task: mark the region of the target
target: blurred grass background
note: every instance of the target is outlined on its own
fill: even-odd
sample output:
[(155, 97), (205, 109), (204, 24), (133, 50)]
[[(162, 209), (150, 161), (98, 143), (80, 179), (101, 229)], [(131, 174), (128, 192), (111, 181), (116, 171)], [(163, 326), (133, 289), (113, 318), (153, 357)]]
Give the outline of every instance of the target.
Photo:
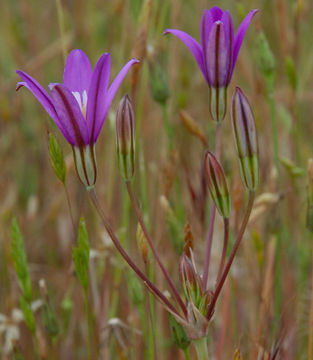
[[(183, 353), (177, 349), (170, 335), (167, 313), (153, 301), (113, 248), (75, 174), (71, 149), (33, 96), (26, 89), (15, 94), (15, 85), (18, 79), (14, 69), (21, 69), (33, 76), (47, 89), (47, 83), (62, 81), (64, 59), (72, 48), (82, 48), (94, 64), (102, 53), (110, 51), (112, 59), (111, 80), (131, 57), (137, 57), (143, 61), (128, 74), (112, 105), (97, 145), (98, 172), (97, 189), (114, 226), (133, 258), (144, 268), (136, 243), (136, 219), (130, 209), (125, 189), (118, 173), (115, 146), (115, 111), (120, 97), (127, 91), (134, 102), (137, 125), (137, 166), (134, 185), (156, 245), (176, 283), (179, 284), (178, 265), (183, 244), (185, 223), (189, 223), (193, 233), (197, 265), (202, 268), (210, 200), (201, 197), (201, 165), (206, 147), (182, 122), (178, 112), (184, 108), (201, 129), (211, 147), (213, 128), (208, 109), (208, 89), (200, 70), (189, 52), (179, 40), (161, 35), (166, 27), (182, 29), (200, 40), (200, 22), (203, 9), (216, 5), (231, 11), (236, 29), (247, 12), (254, 8), (259, 9), (245, 38), (229, 91), (229, 101), (236, 84), (246, 92), (255, 112), (259, 138), (261, 173), (261, 184), (248, 230), (220, 300), (209, 333), (212, 356), (217, 359), (232, 359), (237, 348), (244, 359), (265, 359), (272, 346), (280, 344), (280, 359), (313, 359), (312, 251), (312, 223), (308, 187), (313, 186), (313, 176), (307, 176), (307, 162), (312, 155), (313, 71), (313, 3), (308, 0), (241, 1), (141, 0), (90, 1), (76, 0), (2, 0), (0, 6), (0, 143), (1, 164), (0, 199), (0, 314), (0, 354), (3, 359), (13, 359), (7, 341), (10, 336), (16, 337), (15, 358), (35, 359), (31, 335), (22, 321), (16, 325), (12, 311), (18, 307), (19, 290), (10, 252), (10, 226), (13, 215), (17, 217), (24, 236), (35, 298), (42, 298), (38, 281), (45, 279), (50, 305), (58, 320), (59, 332), (53, 338), (45, 326), (39, 309), (36, 313), (39, 347), (44, 359), (87, 359), (87, 334), (83, 295), (70, 265), (73, 231), (64, 189), (53, 173), (48, 154), (48, 131), (54, 132), (65, 154), (68, 171), (67, 182), (76, 228), (81, 215), (85, 217), (92, 250), (90, 298), (92, 309), (96, 313), (94, 347), (100, 350), (100, 359), (183, 359)], [(232, 192), (233, 209), (231, 223), (234, 234), (244, 208), (245, 194), (241, 185), (228, 111), (223, 127), (222, 160)], [(217, 263), (221, 252), (222, 222), (218, 218), (214, 238), (213, 263)], [(167, 288), (162, 276), (151, 257), (147, 271), (163, 291)], [(216, 266), (211, 266), (210, 283), (214, 284)], [(278, 152), (275, 145), (275, 123), (277, 127)]]

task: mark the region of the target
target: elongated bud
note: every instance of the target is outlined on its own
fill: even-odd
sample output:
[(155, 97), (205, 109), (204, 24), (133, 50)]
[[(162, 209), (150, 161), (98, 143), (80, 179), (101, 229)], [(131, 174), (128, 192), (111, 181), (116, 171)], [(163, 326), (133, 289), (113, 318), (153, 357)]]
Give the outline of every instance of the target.
[(187, 257), (191, 258), (191, 253), (193, 250), (193, 244), (194, 240), (190, 225), (191, 224), (187, 223), (184, 228), (184, 246), (183, 253), (186, 254)]
[(199, 291), (199, 284), (198, 279), (199, 277), (193, 264), (190, 258), (184, 253), (183, 254), (180, 260), (179, 269), (179, 273), (181, 282), (183, 286), (186, 297), (188, 298), (192, 296), (195, 291), (196, 293)]
[(228, 218), (230, 213), (231, 205), (229, 192), (224, 171), (221, 165), (216, 158), (212, 153), (208, 151), (205, 157), (205, 174), (210, 193), (217, 209), (223, 218)]
[(202, 315), (206, 315), (208, 304), (210, 303), (212, 294), (208, 291), (203, 288), (203, 283), (201, 278), (197, 271), (194, 260), (192, 251), (190, 248), (190, 257), (188, 257), (186, 253), (183, 253), (180, 259), (179, 270), (180, 279), (183, 287), (184, 292), (188, 302), (191, 306), (196, 308)]
[(210, 87), (209, 92), (209, 99), (210, 113), (213, 119), (216, 123), (221, 123), (225, 117), (227, 108), (227, 88), (225, 87)]
[(130, 181), (132, 178), (134, 173), (135, 155), (135, 118), (133, 109), (132, 104), (127, 94), (121, 100), (118, 107), (116, 119), (116, 128), (117, 150), (119, 168), (121, 175), (125, 181)]
[(89, 190), (93, 188), (96, 181), (97, 173), (97, 168), (95, 150), (95, 144), (91, 144), (84, 147), (79, 147), (73, 146), (73, 152), (76, 170), (78, 176), (83, 185)]
[(258, 146), (255, 123), (253, 113), (247, 98), (239, 87), (236, 87), (232, 101), (232, 118), (233, 130), (240, 166), (241, 177), (244, 184), (249, 190), (253, 191), (257, 188), (259, 180), (259, 169)]

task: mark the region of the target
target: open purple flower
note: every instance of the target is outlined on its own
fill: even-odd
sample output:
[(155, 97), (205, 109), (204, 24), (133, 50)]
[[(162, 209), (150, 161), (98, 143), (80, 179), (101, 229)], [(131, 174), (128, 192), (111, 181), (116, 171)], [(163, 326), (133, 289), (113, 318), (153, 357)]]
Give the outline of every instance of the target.
[(66, 61), (63, 79), (65, 83), (55, 83), (49, 84), (51, 97), (37, 81), (22, 71), (18, 70), (16, 71), (23, 81), (17, 84), (17, 90), (24, 86), (29, 89), (41, 104), (60, 130), (67, 141), (71, 144), (73, 149), (77, 173), (83, 184), (87, 187), (91, 187), (95, 184), (96, 178), (96, 163), (94, 147), (113, 99), (121, 83), (131, 66), (139, 61), (135, 59), (130, 60), (122, 69), (109, 87), (110, 69), (110, 54), (106, 53), (101, 56), (93, 71), (87, 55), (81, 50), (76, 49), (69, 54)]
[(253, 17), (258, 10), (252, 10), (245, 18), (239, 27), (235, 35), (231, 16), (228, 11), (223, 12), (219, 7), (213, 7), (209, 10), (205, 10), (202, 17), (201, 24), (201, 46), (196, 40), (186, 33), (182, 31), (174, 29), (166, 29), (164, 34), (170, 33), (181, 39), (189, 49), (196, 60), (210, 88), (211, 113), (215, 121), (222, 121), (226, 112), (226, 90), (231, 80), (233, 72), (240, 49), (246, 32)]

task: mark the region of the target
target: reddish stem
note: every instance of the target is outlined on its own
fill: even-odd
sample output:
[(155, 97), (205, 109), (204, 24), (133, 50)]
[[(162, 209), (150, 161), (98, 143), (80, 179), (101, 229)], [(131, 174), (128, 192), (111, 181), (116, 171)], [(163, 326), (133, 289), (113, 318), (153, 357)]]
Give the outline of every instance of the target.
[(255, 196), (255, 192), (250, 190), (249, 194), (249, 198), (245, 216), (242, 223), (234, 245), (230, 256), (224, 270), (222, 275), (217, 285), (212, 299), (208, 308), (207, 319), (210, 319), (213, 313), (216, 302), (219, 295), (222, 289), (227, 276), (242, 239), (251, 213), (254, 200)]
[[(207, 283), (209, 271), (209, 267), (211, 254), (212, 242), (213, 242), (214, 224), (215, 220), (216, 208), (214, 202), (212, 201), (210, 216), (209, 230), (208, 235), (205, 257), (203, 272), (203, 285), (206, 290), (207, 288)], [(219, 137), (220, 131), (220, 124), (217, 124), (215, 128), (215, 155), (217, 159), (220, 157), (220, 135)]]
[(135, 264), (126, 252), (120, 243), (105, 214), (99, 201), (94, 188), (89, 191), (89, 196), (107, 231), (113, 243), (118, 251), (127, 263), (139, 277), (162, 303), (164, 303), (168, 309), (176, 315), (180, 317), (180, 315), (174, 307), (169, 301), (162, 293), (148, 278)]
[(163, 263), (154, 244), (151, 236), (144, 222), (142, 214), (139, 206), (133, 191), (130, 181), (126, 181), (127, 190), (128, 192), (131, 204), (136, 214), (138, 220), (146, 238), (152, 251), (154, 256), (162, 271), (173, 293), (185, 316), (187, 316), (187, 310), (185, 304), (180, 296), (178, 291)]
[(228, 218), (224, 218), (224, 237), (223, 248), (222, 253), (221, 260), (218, 272), (217, 278), (217, 282), (218, 282), (221, 276), (225, 261), (229, 237), (229, 220)]

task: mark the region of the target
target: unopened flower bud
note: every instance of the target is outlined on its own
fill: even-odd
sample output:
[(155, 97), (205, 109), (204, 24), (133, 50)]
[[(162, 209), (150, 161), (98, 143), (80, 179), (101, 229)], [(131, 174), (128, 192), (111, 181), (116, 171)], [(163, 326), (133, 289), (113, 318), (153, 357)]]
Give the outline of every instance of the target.
[(116, 127), (117, 149), (118, 160), (119, 168), (121, 175), (126, 182), (132, 179), (134, 173), (135, 159), (135, 118), (133, 109), (132, 104), (127, 94), (121, 100), (118, 107), (116, 119)]
[(227, 87), (210, 87), (209, 92), (209, 100), (210, 112), (213, 119), (216, 123), (221, 123), (225, 117), (227, 108)]
[(96, 181), (97, 173), (97, 168), (95, 150), (95, 144), (91, 144), (86, 146), (82, 147), (73, 146), (73, 152), (75, 164), (76, 169), (78, 177), (85, 187), (89, 190), (93, 188)]
[(180, 278), (186, 297), (188, 298), (193, 295), (194, 292), (197, 292), (199, 285), (198, 279), (199, 275), (196, 272), (196, 270), (190, 258), (184, 253), (183, 254), (180, 259), (179, 270), (179, 274)]
[(259, 169), (258, 146), (255, 123), (253, 113), (247, 98), (240, 88), (238, 86), (234, 93), (232, 101), (232, 117), (233, 131), (238, 155), (240, 164), (240, 170), (243, 183), (250, 191), (255, 191), (258, 185), (259, 179)]
[(205, 157), (205, 174), (210, 193), (217, 209), (223, 218), (228, 218), (230, 213), (231, 205), (229, 192), (224, 171), (221, 165), (216, 158), (212, 153), (208, 151)]

